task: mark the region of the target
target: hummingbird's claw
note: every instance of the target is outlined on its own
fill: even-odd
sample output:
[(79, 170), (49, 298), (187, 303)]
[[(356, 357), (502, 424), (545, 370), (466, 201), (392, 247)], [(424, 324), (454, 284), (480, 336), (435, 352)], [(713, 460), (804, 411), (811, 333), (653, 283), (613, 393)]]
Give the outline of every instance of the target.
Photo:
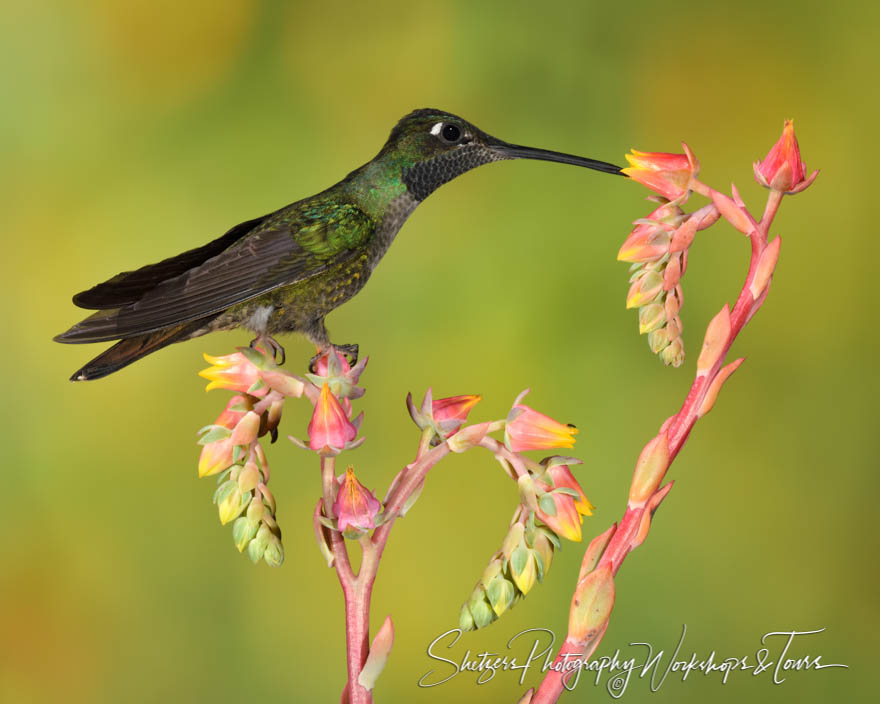
[(277, 342), (273, 337), (267, 335), (265, 336), (260, 336), (251, 340), (250, 345), (251, 348), (255, 348), (261, 342), (265, 344), (272, 353), (273, 361), (280, 365), (284, 365), (286, 358), (286, 353), (284, 347)]
[(351, 366), (356, 366), (359, 356), (359, 348), (358, 344), (342, 344), (340, 345), (334, 345), (337, 351), (341, 352), (347, 356)]
[(270, 432), (270, 439), (271, 437), (270, 443), (273, 444), (278, 440), (279, 435), (277, 427), (273, 428)]

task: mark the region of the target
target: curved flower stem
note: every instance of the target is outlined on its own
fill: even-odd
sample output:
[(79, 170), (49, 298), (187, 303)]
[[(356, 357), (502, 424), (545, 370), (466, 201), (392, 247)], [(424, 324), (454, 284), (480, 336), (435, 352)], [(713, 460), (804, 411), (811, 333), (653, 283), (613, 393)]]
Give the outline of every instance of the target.
[[(338, 531), (330, 531), (330, 545), (345, 600), (347, 668), (348, 672), (347, 697), (348, 704), (367, 704), (373, 701), (371, 693), (358, 683), (358, 678), (369, 654), (369, 620), (371, 595), (381, 557), (388, 539), (391, 528), (407, 499), (423, 482), (428, 471), (450, 452), (446, 442), (429, 451), (430, 435), (423, 433), (416, 460), (401, 471), (396, 486), (385, 507), (386, 521), (374, 531), (373, 535), (360, 541), (363, 553), (360, 569), (356, 575), (352, 571), (344, 539)], [(332, 504), (331, 498), (335, 480), (333, 473), (333, 458), (326, 457), (321, 459), (325, 507)]]
[[(762, 255), (768, 247), (769, 229), (781, 202), (781, 192), (771, 191), (762, 219), (756, 228), (750, 234), (751, 254), (748, 273), (736, 302), (729, 316), (729, 327), (717, 350), (713, 347), (709, 369), (701, 369), (698, 361), (698, 373), (679, 412), (663, 422), (658, 439), (665, 434), (668, 451), (668, 459), (655, 483), (658, 487), (670, 464), (683, 446), (697, 419), (709, 411), (705, 406), (712, 392), (718, 393), (713, 384), (718, 378), (726, 355), (737, 335), (763, 303), (769, 286), (769, 279), (755, 298), (752, 291)], [(586, 552), (579, 580), (579, 586), (586, 576), (593, 572), (608, 567), (613, 576), (619, 570), (627, 554), (644, 541), (650, 528), (651, 516), (671, 488), (670, 483), (656, 490), (647, 500), (634, 501), (632, 496), (620, 521), (592, 542)], [(590, 657), (600, 643), (608, 624), (607, 619), (602, 626), (589, 632), (586, 638), (574, 638), (570, 630), (553, 664), (559, 664), (566, 654), (584, 658)], [(530, 700), (529, 704), (550, 704), (557, 701), (566, 685), (566, 674), (551, 668)], [(711, 198), (713, 190), (706, 185), (697, 191)], [(596, 561), (597, 551), (601, 551), (601, 557)], [(601, 543), (608, 539), (603, 551)], [(704, 351), (710, 341), (707, 336)], [(576, 590), (573, 605), (578, 596)]]

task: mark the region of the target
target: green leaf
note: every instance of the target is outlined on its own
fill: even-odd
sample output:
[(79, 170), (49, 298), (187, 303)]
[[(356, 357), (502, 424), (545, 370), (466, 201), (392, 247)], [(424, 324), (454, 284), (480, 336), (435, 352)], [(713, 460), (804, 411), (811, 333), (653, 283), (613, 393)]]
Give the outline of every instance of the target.
[(537, 573), (537, 578), (539, 582), (543, 582), (544, 572), (544, 561), (540, 553), (536, 549), (531, 551), (536, 563)]
[(232, 431), (222, 426), (216, 425), (211, 426), (205, 426), (211, 429), (207, 432), (198, 440), (198, 444), (204, 445), (218, 441), (229, 437), (232, 433)]
[(576, 499), (580, 499), (580, 494), (575, 490), (571, 488), (567, 487), (560, 487), (555, 489), (550, 493), (558, 493), (567, 495), (572, 497)]
[(521, 542), (513, 551), (510, 562), (511, 572), (514, 576), (518, 576), (522, 574), (528, 565), (529, 552)]
[(549, 516), (556, 516), (556, 506), (550, 494), (544, 494), (538, 498), (538, 504), (542, 511)]
[(238, 485), (236, 481), (228, 480), (219, 486), (215, 492), (213, 498), (213, 503), (218, 504), (223, 502), (233, 491), (237, 489)]
[(236, 546), (240, 553), (243, 551), (256, 534), (260, 523), (251, 521), (244, 517), (239, 517), (234, 521), (232, 529), (233, 539)]
[(554, 547), (556, 549), (561, 549), (561, 542), (559, 538), (555, 533), (550, 530), (546, 528), (538, 528), (548, 539)]
[(250, 347), (237, 347), (237, 350), (253, 365), (261, 369), (266, 365), (267, 359), (264, 355), (255, 349)]
[(515, 591), (514, 586), (511, 582), (498, 575), (491, 583), (487, 591), (487, 597), (495, 614), (499, 617), (512, 605)]
[(464, 631), (468, 631), (475, 630), (476, 626), (467, 604), (464, 604), (460, 610), (459, 619), (459, 627)]

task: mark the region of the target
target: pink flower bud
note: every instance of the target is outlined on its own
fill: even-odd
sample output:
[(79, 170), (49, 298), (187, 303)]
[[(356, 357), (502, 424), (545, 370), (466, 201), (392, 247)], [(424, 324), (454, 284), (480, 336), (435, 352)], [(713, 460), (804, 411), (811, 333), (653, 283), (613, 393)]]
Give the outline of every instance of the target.
[(632, 166), (622, 169), (622, 173), (671, 200), (675, 200), (687, 194), (691, 179), (699, 172), (699, 164), (689, 150), (684, 154), (656, 153), (633, 151), (625, 157)]
[(205, 444), (202, 448), (199, 460), (198, 469), (198, 475), (200, 478), (217, 474), (228, 468), (233, 463), (233, 451), (234, 447), (229, 436), (216, 442)]
[(310, 448), (322, 454), (335, 454), (355, 438), (357, 431), (337, 399), (330, 391), (329, 385), (325, 383), (323, 387), (308, 427)]
[(338, 520), (338, 530), (342, 532), (351, 529), (360, 532), (375, 529), (375, 519), (381, 510), (381, 504), (370, 491), (365, 488), (357, 479), (354, 473), (353, 468), (349, 466), (343, 479), (335, 501), (333, 505), (333, 510)]
[(651, 302), (658, 297), (663, 290), (663, 278), (659, 272), (652, 270), (643, 270), (640, 275), (632, 284), (626, 298), (626, 308), (639, 307)]
[(510, 450), (514, 452), (537, 449), (564, 448), (572, 448), (575, 441), (573, 436), (577, 433), (577, 429), (571, 425), (563, 424), (522, 404), (516, 404), (509, 415), (505, 428), (505, 443)]
[(806, 167), (800, 156), (799, 146), (794, 131), (792, 120), (785, 120), (782, 136), (766, 155), (763, 161), (754, 163), (754, 175), (759, 184), (772, 189), (791, 194), (797, 193), (808, 187), (816, 178), (818, 171), (814, 172), (809, 178), (805, 178)]
[(669, 251), (671, 234), (679, 225), (683, 216), (683, 211), (677, 206), (669, 204), (663, 204), (643, 219), (636, 221), (636, 226), (631, 232), (620, 249), (617, 257), (619, 261), (636, 262), (652, 261), (661, 257)]

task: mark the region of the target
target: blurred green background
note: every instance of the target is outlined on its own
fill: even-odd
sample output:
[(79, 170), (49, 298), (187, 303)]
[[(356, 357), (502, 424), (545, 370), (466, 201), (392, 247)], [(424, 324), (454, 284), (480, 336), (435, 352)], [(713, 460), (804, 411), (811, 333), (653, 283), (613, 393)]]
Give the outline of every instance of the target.
[[(807, 167), (823, 169), (813, 189), (785, 201), (774, 229), (785, 241), (770, 298), (732, 351), (748, 360), (727, 385), (713, 413), (700, 423), (670, 474), (678, 480), (644, 546), (628, 559), (617, 579), (617, 606), (599, 654), (639, 654), (626, 644), (643, 640), (670, 652), (687, 624), (683, 655), (753, 656), (767, 631), (828, 629), (792, 650), (851, 667), (795, 674), (778, 686), (767, 676), (673, 678), (652, 696), (645, 680), (632, 681), (624, 700), (698, 702), (855, 700), (866, 689), (878, 649), (878, 541), (871, 523), (878, 491), (876, 281), (878, 249), (873, 210), (878, 49), (865, 33), (880, 17), (872, 3), (739, 2), (734, 9), (708, 3), (338, 2), (290, 3), (254, 0), (7, 2), (0, 9), (0, 137), (5, 317), (3, 430), (5, 518), (0, 540), (0, 700), (5, 702), (336, 701), (345, 676), (341, 595), (315, 548), (310, 515), (320, 487), (314, 458), (282, 441), (269, 450), (287, 560), (280, 570), (254, 565), (236, 552), (211, 503), (212, 480), (197, 480), (195, 433), (225, 404), (224, 392), (204, 393), (202, 352), (223, 354), (250, 339), (243, 331), (174, 346), (100, 382), (71, 385), (66, 378), (100, 348), (55, 345), (50, 338), (80, 318), (70, 295), (110, 276), (202, 244), (235, 224), (323, 189), (376, 154), (395, 121), (416, 106), (447, 108), (502, 139), (619, 162), (629, 148), (674, 152), (685, 138), (703, 162), (703, 179), (722, 189), (733, 179), (757, 213), (766, 198), (750, 171), (793, 116)], [(705, 323), (739, 288), (749, 253), (745, 240), (726, 225), (699, 235), (684, 282), (686, 365), (664, 369), (637, 334), (636, 313), (624, 310), (627, 268), (614, 259), (631, 221), (650, 212), (638, 185), (555, 164), (518, 161), (479, 169), (442, 188), (416, 211), (365, 290), (327, 321), (335, 340), (356, 341), (371, 360), (364, 378), (367, 444), (345, 457), (378, 494), (414, 453), (418, 436), (404, 409), (405, 393), (483, 393), (474, 419), (502, 418), (516, 393), (530, 385), (530, 404), (578, 426), (579, 477), (598, 511), (583, 524), (588, 539), (621, 516), (633, 463), (641, 446), (685, 398)], [(390, 612), (397, 627), (394, 653), (376, 688), (377, 702), (512, 701), (539, 677), (501, 673), (482, 687), (467, 673), (430, 690), (415, 684), (434, 664), (425, 653), (430, 640), (456, 625), (458, 610), (505, 531), (517, 494), (488, 455), (475, 452), (448, 459), (431, 474), (422, 499), (392, 534), (374, 593), (373, 629)], [(465, 636), (449, 657), (505, 649), (508, 638), (528, 627), (552, 628), (562, 638), (583, 546), (566, 545), (543, 584), (491, 629)], [(288, 338), (289, 367), (299, 371), (313, 351), (304, 339)], [(306, 410), (291, 403), (281, 430), (305, 436)], [(610, 699), (586, 680), (567, 701)]]

